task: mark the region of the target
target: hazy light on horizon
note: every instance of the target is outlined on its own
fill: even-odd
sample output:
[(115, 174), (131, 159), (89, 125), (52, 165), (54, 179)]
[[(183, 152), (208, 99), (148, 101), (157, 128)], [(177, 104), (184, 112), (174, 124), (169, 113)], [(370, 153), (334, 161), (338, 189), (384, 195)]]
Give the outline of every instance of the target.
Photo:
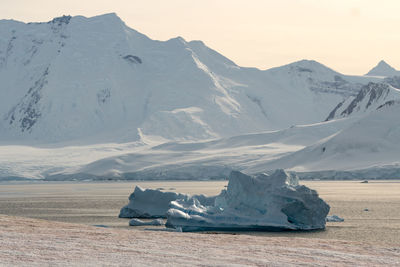
[(364, 74), (382, 59), (394, 67), (400, 70), (400, 33), (400, 0), (342, 0), (328, 1), (306, 0), (283, 0), (279, 1), (261, 0), (242, 1), (236, 0), (171, 0), (167, 1), (159, 0), (137, 1), (122, 0), (106, 1), (82, 1), (72, 0), (61, 2), (50, 0), (1, 0), (0, 19), (13, 19), (27, 22), (34, 21), (47, 21), (64, 14), (73, 15), (93, 16), (105, 13), (116, 12), (126, 24), (153, 39), (166, 40), (180, 35), (187, 40), (202, 40), (209, 46), (242, 66), (256, 67), (264, 69), (282, 65), (303, 59), (314, 59), (340, 72), (347, 74)]

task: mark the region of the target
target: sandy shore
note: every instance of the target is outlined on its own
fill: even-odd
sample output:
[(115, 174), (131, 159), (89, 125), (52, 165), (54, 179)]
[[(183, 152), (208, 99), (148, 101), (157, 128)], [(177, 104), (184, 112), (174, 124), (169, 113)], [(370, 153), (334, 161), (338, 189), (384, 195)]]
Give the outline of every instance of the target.
[(70, 265), (99, 266), (109, 265), (116, 266), (125, 266), (129, 265), (142, 266), (167, 265), (173, 266), (206, 265), (231, 266), (255, 265), (262, 266), (296, 266), (303, 265), (326, 266), (400, 266), (400, 251), (399, 247), (378, 246), (346, 241), (299, 238), (252, 236), (246, 235), (182, 233), (158, 231), (132, 231), (125, 229), (105, 228), (27, 218), (0, 215), (0, 265), (50, 266)]

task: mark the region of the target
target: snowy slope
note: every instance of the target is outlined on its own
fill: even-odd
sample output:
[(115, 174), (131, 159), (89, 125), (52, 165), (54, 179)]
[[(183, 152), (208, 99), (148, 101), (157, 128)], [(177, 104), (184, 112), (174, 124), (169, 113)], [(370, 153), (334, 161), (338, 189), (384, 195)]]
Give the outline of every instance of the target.
[[(304, 60), (268, 70), (241, 67), (199, 41), (188, 42), (179, 37), (164, 41), (153, 40), (126, 26), (114, 13), (90, 18), (64, 16), (45, 23), (25, 23), (9, 20), (0, 20), (0, 180), (20, 178), (53, 179), (222, 179), (232, 170), (239, 170), (250, 174), (278, 168), (288, 168), (304, 172), (337, 170), (348, 171), (386, 166), (396, 170), (400, 151), (397, 124), (398, 119), (400, 77), (346, 76), (315, 61)], [(386, 76), (388, 68), (382, 63), (371, 76)], [(377, 70), (386, 70), (385, 75), (378, 75)]]
[(125, 25), (114, 13), (90, 18), (65, 16), (46, 23), (24, 23), (6, 20), (0, 22), (0, 142), (7, 144), (39, 144), (63, 142), (81, 144), (136, 141), (145, 136), (156, 136), (164, 140), (200, 140), (238, 135), (253, 132), (282, 129), (292, 125), (315, 123), (323, 120), (336, 105), (346, 97), (357, 94), (362, 85), (376, 78), (344, 76), (314, 61), (300, 61), (285, 66), (264, 71), (252, 68), (243, 68), (198, 41), (187, 42), (179, 37), (164, 42), (152, 40)]
[(395, 88), (390, 85), (386, 83), (372, 83), (372, 82), (362, 87), (360, 91), (357, 96), (347, 98), (347, 99), (337, 105), (330, 113), (326, 120), (329, 120), (351, 116), (362, 116), (367, 114), (385, 105), (390, 105), (390, 104), (400, 100), (400, 90)]
[[(303, 172), (314, 172), (335, 171), (325, 174), (334, 178), (336, 174), (333, 172), (347, 171), (347, 178), (354, 178), (350, 173), (359, 173), (365, 176), (367, 175), (373, 178), (390, 178), (399, 178), (400, 172), (400, 124), (398, 123), (400, 119), (400, 103), (396, 103), (385, 105), (352, 124), (338, 133), (315, 144), (307, 147), (290, 155), (285, 156), (262, 166), (258, 166), (258, 168), (273, 168), (279, 166), (279, 168), (289, 168), (292, 170)], [(388, 175), (389, 170), (392, 176)]]
[(107, 144), (53, 147), (0, 146), (0, 180), (20, 177), (42, 179), (183, 179), (223, 179), (233, 170), (249, 171), (255, 165), (262, 164), (297, 151), (333, 134), (352, 123), (351, 119), (337, 120), (316, 124), (291, 127), (283, 130), (243, 135), (209, 141), (173, 142), (154, 142), (146, 144), (139, 142), (117, 144), (113, 143)]
[(383, 60), (381, 60), (378, 64), (367, 73), (366, 76), (373, 76), (384, 77), (400, 75), (400, 71), (397, 70), (388, 64)]

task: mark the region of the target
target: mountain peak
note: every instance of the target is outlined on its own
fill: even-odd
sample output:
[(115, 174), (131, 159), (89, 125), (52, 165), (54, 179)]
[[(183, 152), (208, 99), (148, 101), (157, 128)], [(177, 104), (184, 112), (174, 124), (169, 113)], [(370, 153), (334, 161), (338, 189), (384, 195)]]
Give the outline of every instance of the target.
[(314, 73), (325, 74), (329, 75), (334, 74), (334, 75), (338, 75), (340, 74), (330, 68), (314, 60), (310, 60), (304, 59), (303, 60), (297, 61), (283, 66), (272, 68), (266, 71), (279, 71), (283, 69), (287, 69), (291, 71), (294, 71), (302, 73), (310, 73), (308, 74)]
[(121, 20), (121, 18), (114, 12), (110, 12), (112, 13), (107, 13), (99, 15), (98, 15), (91, 18), (97, 18), (110, 19), (114, 19)]
[(381, 61), (365, 75), (370, 76), (390, 76), (399, 75), (400, 72), (398, 71), (383, 60), (381, 60)]
[(64, 16), (54, 18), (54, 19), (48, 22), (48, 23), (59, 24), (59, 25), (64, 24), (68, 24), (70, 21), (72, 17), (69, 15), (62, 15)]

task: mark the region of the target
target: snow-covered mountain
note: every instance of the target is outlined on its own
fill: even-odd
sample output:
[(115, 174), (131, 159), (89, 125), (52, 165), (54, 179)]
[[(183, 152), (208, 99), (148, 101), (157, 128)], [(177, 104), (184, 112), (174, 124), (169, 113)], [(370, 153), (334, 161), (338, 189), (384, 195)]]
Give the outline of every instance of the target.
[(273, 168), (277, 166), (301, 172), (310, 172), (308, 177), (329, 178), (356, 178), (360, 179), (377, 178), (391, 179), (400, 177), (400, 109), (400, 102), (391, 102), (376, 110), (335, 134), (303, 149), (263, 165), (262, 168)]
[(65, 142), (70, 141), (77, 143), (125, 142), (142, 139), (146, 136), (157, 136), (163, 140), (199, 140), (237, 135), (245, 133), (286, 128), (292, 125), (321, 122), (337, 104), (348, 96), (356, 95), (362, 86), (375, 78), (344, 76), (314, 61), (303, 60), (285, 66), (264, 71), (253, 68), (241, 67), (199, 41), (188, 42), (179, 37), (165, 41), (155, 41), (128, 27), (114, 13), (91, 18), (63, 16), (46, 23), (25, 23), (9, 20), (0, 20), (0, 141), (4, 143), (28, 144)]
[(366, 76), (373, 76), (384, 77), (400, 75), (400, 71), (397, 70), (391, 66), (383, 60), (381, 60), (378, 64), (367, 73)]
[(372, 82), (362, 87), (360, 91), (357, 96), (347, 98), (347, 99), (337, 105), (330, 113), (326, 120), (330, 120), (338, 118), (342, 118), (355, 115), (362, 116), (380, 108), (385, 105), (390, 105), (390, 104), (400, 100), (400, 90), (393, 87), (387, 83), (374, 83)]
[(400, 77), (375, 72), (368, 76), (349, 76), (341, 74), (315, 61), (304, 60), (268, 70), (241, 67), (199, 41), (188, 42), (179, 37), (164, 41), (153, 40), (126, 26), (114, 13), (90, 18), (64, 16), (45, 23), (25, 23), (9, 20), (0, 20), (0, 180), (25, 178), (48, 179), (222, 179), (232, 170), (238, 170), (251, 174), (277, 168), (285, 168), (304, 173), (303, 177), (326, 178), (337, 177), (338, 170), (345, 179), (362, 173), (373, 178), (400, 177), (399, 140)]

